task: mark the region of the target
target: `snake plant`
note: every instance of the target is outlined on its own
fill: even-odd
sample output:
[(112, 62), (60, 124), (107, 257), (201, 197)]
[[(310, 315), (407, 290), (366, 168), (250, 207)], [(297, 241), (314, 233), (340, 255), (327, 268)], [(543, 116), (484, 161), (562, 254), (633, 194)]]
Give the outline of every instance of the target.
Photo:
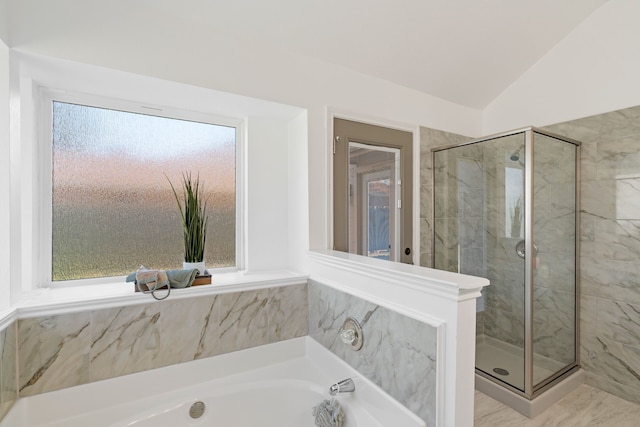
[(167, 177), (180, 211), (183, 226), (184, 246), (184, 261), (189, 263), (194, 262), (200, 262), (204, 260), (204, 251), (206, 239), (207, 223), (207, 216), (206, 214), (207, 202), (204, 196), (204, 187), (200, 184), (199, 175), (192, 179), (191, 173), (182, 173), (182, 200), (168, 177)]

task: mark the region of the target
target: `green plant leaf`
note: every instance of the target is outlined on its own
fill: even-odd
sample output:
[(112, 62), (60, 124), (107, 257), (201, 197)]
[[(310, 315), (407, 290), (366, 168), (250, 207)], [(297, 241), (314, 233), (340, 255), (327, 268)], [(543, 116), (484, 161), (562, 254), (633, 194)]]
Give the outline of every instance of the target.
[(174, 186), (166, 175), (165, 176), (168, 180), (179, 208), (183, 227), (185, 262), (200, 262), (204, 260), (204, 251), (206, 240), (207, 222), (208, 218), (206, 214), (207, 202), (205, 198), (204, 189), (199, 180), (199, 174), (193, 180), (190, 172), (182, 174), (182, 200)]

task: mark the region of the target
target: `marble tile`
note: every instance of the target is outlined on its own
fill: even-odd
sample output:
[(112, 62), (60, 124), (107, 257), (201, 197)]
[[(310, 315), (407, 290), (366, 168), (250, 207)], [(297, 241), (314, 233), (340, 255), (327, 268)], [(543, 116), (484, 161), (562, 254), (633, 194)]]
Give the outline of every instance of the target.
[(160, 351), (160, 344), (162, 332), (160, 327), (161, 305), (157, 303), (99, 310), (91, 312), (90, 379), (95, 381), (147, 370), (162, 366)]
[(335, 344), (338, 339), (337, 331), (341, 328), (345, 318), (348, 317), (346, 313), (346, 307), (344, 303), (344, 298), (340, 298), (340, 293), (329, 287), (310, 279), (308, 287), (309, 311), (309, 335), (325, 347), (329, 349), (336, 348)]
[(462, 248), (483, 248), (483, 217), (464, 217), (459, 219), (459, 243)]
[(613, 300), (625, 301), (631, 304), (640, 304), (640, 264), (632, 261), (619, 261), (588, 256), (582, 256), (580, 262), (581, 292), (586, 295)]
[[(353, 351), (350, 346), (344, 344), (341, 340), (337, 340), (335, 345), (339, 348), (333, 348), (334, 352), (363, 375), (379, 386), (383, 387), (383, 379), (389, 373), (384, 369), (383, 360), (383, 352), (387, 343), (383, 341), (384, 319), (384, 311), (381, 307), (363, 300), (347, 295), (347, 299), (348, 315), (354, 317), (360, 324), (363, 331), (363, 347), (358, 351)], [(358, 300), (357, 306), (350, 303), (356, 300)]]
[(458, 194), (460, 206), (460, 214), (464, 217), (482, 217), (484, 202), (484, 194), (482, 189), (477, 189), (466, 188), (458, 190)]
[(620, 220), (629, 220), (640, 219), (640, 177), (639, 179), (637, 171), (632, 177), (620, 177), (615, 180), (615, 214), (614, 218)]
[(501, 403), (478, 391), (475, 392), (474, 413), (474, 427), (525, 426), (529, 419)]
[(432, 240), (431, 238), (433, 231), (431, 223), (431, 218), (430, 217), (426, 218), (420, 218), (420, 265), (427, 267), (432, 267), (432, 259), (431, 255), (433, 251), (431, 244)]
[(269, 289), (258, 290), (219, 295), (219, 319), (218, 323), (219, 335), (219, 345), (218, 354), (240, 350), (269, 343), (268, 314)]
[(640, 305), (629, 304), (624, 302), (615, 301), (604, 299), (598, 299), (596, 308), (598, 317), (597, 322), (597, 329), (598, 333), (607, 338), (623, 344), (635, 345), (639, 345), (640, 341)]
[(568, 329), (573, 329), (573, 325), (576, 323), (575, 314), (575, 296), (573, 292), (569, 292), (558, 290), (555, 287), (547, 288), (538, 287), (534, 289), (534, 304), (533, 308), (534, 316), (534, 320)]
[(484, 181), (484, 168), (482, 159), (469, 158), (464, 160), (458, 160), (456, 180), (457, 182), (457, 188), (464, 189), (482, 189)]
[(640, 405), (629, 402), (585, 384), (560, 400), (554, 405), (534, 419), (527, 418), (501, 403), (477, 391), (475, 395), (475, 404), (474, 427), (505, 427), (509, 426), (530, 427), (578, 427), (591, 426), (614, 427), (631, 427), (637, 425), (637, 421), (640, 416)]
[(616, 218), (616, 213), (617, 203), (616, 198), (617, 182), (612, 178), (607, 180), (593, 180), (587, 181), (583, 180), (581, 184), (581, 211), (592, 216), (597, 218), (612, 219)]
[(482, 277), (487, 277), (486, 268), (484, 264), (484, 252), (483, 248), (471, 248), (461, 250), (460, 254), (461, 260), (461, 266), (460, 273), (465, 274), (472, 275)]
[[(308, 330), (308, 305), (306, 284), (253, 291), (207, 296), (191, 299), (170, 299), (149, 304), (22, 320), (17, 323), (19, 361), (9, 359), (5, 354), (15, 354), (16, 331), (1, 331), (0, 354), (4, 354), (0, 368), (0, 410), (15, 399), (16, 387), (9, 384), (18, 384), (21, 395), (26, 396), (192, 360), (295, 337), (306, 335)], [(10, 367), (19, 363), (20, 377), (16, 380), (16, 370)], [(13, 341), (13, 347), (1, 343)]]
[(425, 127), (420, 127), (420, 139), (421, 155), (428, 153), (431, 148), (452, 145), (471, 140), (472, 138), (467, 136)]
[(592, 335), (597, 329), (597, 298), (588, 295), (580, 294), (580, 326), (581, 341), (588, 335)]
[(268, 311), (269, 315), (269, 342), (274, 342), (308, 335), (308, 320), (309, 314), (307, 284), (299, 285), (279, 287), (270, 289), (270, 298)]
[(551, 321), (542, 321), (534, 320), (533, 329), (533, 347), (535, 354), (557, 361), (565, 365), (571, 364), (576, 360), (575, 331), (573, 327), (564, 327), (560, 325), (552, 319)]
[(593, 219), (592, 223), (593, 229), (592, 233), (593, 237), (592, 241), (587, 243), (594, 243), (591, 245), (587, 245), (588, 255), (619, 261), (636, 261), (640, 256), (640, 220), (621, 220), (599, 219)]
[[(436, 380), (435, 376), (436, 330), (432, 327), (369, 302), (311, 280), (309, 287), (309, 335), (357, 370), (364, 376), (382, 388), (432, 425), (435, 418), (435, 400)], [(339, 339), (339, 332), (345, 319), (350, 316), (355, 317), (361, 325), (364, 337), (362, 350), (355, 352)]]
[(8, 413), (17, 399), (17, 371), (16, 348), (16, 325), (15, 321), (4, 330), (0, 332), (0, 420)]
[[(335, 327), (325, 332), (331, 345), (327, 348), (376, 384), (381, 385), (382, 355), (381, 351), (383, 326), (382, 311), (379, 306), (346, 293), (329, 288), (329, 292), (335, 293), (336, 313), (338, 317), (331, 323)], [(360, 323), (364, 337), (362, 350), (355, 352), (339, 339), (339, 333), (344, 322), (349, 317), (353, 317)]]
[[(640, 392), (640, 346), (622, 344), (604, 337), (595, 335), (596, 336), (588, 336), (581, 341), (581, 352), (582, 356), (581, 361), (583, 366), (587, 372), (597, 373), (600, 376)], [(630, 401), (634, 398), (629, 397)]]
[[(437, 196), (435, 206), (433, 206), (431, 189), (433, 168), (436, 168), (438, 188), (434, 191), (441, 196), (448, 193), (447, 184), (448, 178), (444, 167), (448, 160), (448, 154), (437, 156), (435, 166), (432, 160), (431, 148), (453, 145), (471, 140), (473, 138), (429, 128), (420, 127), (420, 181), (421, 185), (420, 198), (420, 216), (428, 221), (431, 221), (431, 209), (436, 209), (435, 218), (444, 218), (446, 213), (458, 209), (456, 197), (448, 202)], [(421, 266), (431, 266), (432, 238), (431, 228), (428, 232), (422, 233), (420, 246), (421, 254)], [(482, 155), (482, 151), (478, 146), (465, 151), (473, 158), (478, 158)], [(468, 204), (466, 210), (470, 213), (475, 209), (472, 205), (478, 200), (467, 200)], [(448, 257), (447, 269), (451, 269), (458, 262)]]
[(596, 179), (615, 179), (620, 177), (637, 175), (640, 170), (640, 134), (615, 140), (608, 139), (597, 143), (597, 170)]
[(77, 313), (30, 319), (22, 319), (18, 321), (19, 359), (19, 396), (27, 396), (90, 382), (89, 370), (90, 350), (91, 343), (90, 332), (90, 313)]
[(160, 318), (158, 324), (160, 332), (160, 344), (156, 362), (158, 366), (166, 366), (172, 364), (190, 361), (215, 355), (218, 348), (218, 322), (219, 308), (217, 303), (219, 296), (215, 295), (208, 295), (195, 298), (161, 301), (160, 306)]
[(399, 401), (404, 403), (407, 407), (426, 421), (429, 426), (435, 425), (436, 407), (436, 369), (437, 365), (436, 354), (437, 337), (435, 328), (418, 321), (385, 309), (383, 315), (383, 324), (384, 330), (382, 338), (382, 388)]
[(640, 133), (640, 122), (637, 116), (637, 111), (638, 107), (632, 107), (627, 109), (619, 110), (579, 119), (573, 121), (545, 127), (545, 129), (576, 139), (583, 142), (590, 142), (597, 141), (604, 136), (608, 136), (611, 138), (621, 138)]
[(632, 403), (640, 405), (640, 389), (629, 387), (611, 379), (611, 378), (605, 375), (601, 375), (595, 372), (590, 371), (586, 371), (585, 383), (591, 386)]
[(420, 195), (421, 193), (420, 202), (420, 216), (423, 218), (431, 218), (432, 213), (431, 209), (433, 205), (433, 198), (431, 188), (431, 183), (421, 184), (420, 189)]
[(425, 249), (427, 250), (422, 250), (420, 254), (420, 266), (424, 267), (433, 268), (433, 260), (432, 253), (430, 249)]

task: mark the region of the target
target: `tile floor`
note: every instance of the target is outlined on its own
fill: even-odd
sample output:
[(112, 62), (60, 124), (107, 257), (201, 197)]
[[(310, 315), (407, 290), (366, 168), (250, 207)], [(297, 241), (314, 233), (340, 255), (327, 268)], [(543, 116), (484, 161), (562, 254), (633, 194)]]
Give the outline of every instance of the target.
[(583, 384), (576, 390), (559, 401), (546, 411), (534, 419), (529, 419), (499, 402), (477, 391), (475, 395), (475, 427), (590, 427), (594, 426), (611, 427), (640, 427), (640, 405), (629, 402), (590, 386)]

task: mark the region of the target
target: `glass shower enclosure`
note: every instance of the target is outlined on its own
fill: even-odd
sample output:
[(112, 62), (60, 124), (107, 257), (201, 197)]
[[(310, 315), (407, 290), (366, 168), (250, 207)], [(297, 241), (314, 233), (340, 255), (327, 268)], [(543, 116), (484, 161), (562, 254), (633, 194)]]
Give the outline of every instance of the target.
[(433, 149), (433, 264), (435, 268), (489, 278), (490, 284), (477, 302), (476, 373), (530, 399), (578, 368), (578, 225), (579, 142), (534, 128), (526, 128), (460, 144)]

